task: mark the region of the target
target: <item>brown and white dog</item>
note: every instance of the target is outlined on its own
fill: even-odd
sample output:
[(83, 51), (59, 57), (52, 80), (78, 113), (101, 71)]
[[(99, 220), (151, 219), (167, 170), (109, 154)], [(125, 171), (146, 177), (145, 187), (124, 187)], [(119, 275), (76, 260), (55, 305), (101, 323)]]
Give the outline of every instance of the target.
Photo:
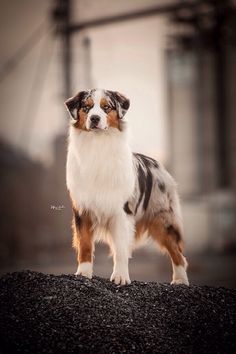
[(179, 200), (174, 180), (160, 163), (149, 157), (136, 153), (132, 153), (128, 143), (126, 124), (124, 116), (130, 105), (129, 100), (119, 93), (107, 90), (94, 89), (80, 92), (65, 102), (71, 117), (67, 162), (67, 185), (73, 206), (73, 245), (78, 253), (78, 268), (76, 274), (91, 278), (93, 270), (93, 254), (95, 241), (101, 239), (109, 244), (114, 262), (113, 272), (110, 279), (117, 284), (130, 284), (128, 261), (137, 240), (143, 235), (150, 236), (171, 258), (173, 269), (172, 284), (189, 284), (186, 272), (187, 264), (186, 260), (182, 253), (183, 249), (182, 235), (183, 231)]

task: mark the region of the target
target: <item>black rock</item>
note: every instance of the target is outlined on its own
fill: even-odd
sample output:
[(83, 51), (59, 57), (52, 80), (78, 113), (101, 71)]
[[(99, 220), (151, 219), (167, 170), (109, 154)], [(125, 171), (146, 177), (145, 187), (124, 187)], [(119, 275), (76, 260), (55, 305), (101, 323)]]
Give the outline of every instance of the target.
[(129, 286), (119, 287), (106, 280), (95, 276), (91, 281), (85, 278), (68, 275), (56, 276), (27, 271), (7, 274), (0, 279), (0, 353), (101, 353), (107, 354), (114, 353), (195, 353), (222, 353), (227, 354), (236, 352), (236, 290), (193, 285), (189, 287), (182, 285), (172, 286), (168, 284), (148, 283), (133, 281)]

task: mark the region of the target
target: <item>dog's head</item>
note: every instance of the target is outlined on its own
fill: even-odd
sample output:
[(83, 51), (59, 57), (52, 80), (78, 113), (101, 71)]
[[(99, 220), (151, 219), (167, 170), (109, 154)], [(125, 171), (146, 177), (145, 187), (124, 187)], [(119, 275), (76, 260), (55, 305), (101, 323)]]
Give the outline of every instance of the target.
[(114, 91), (95, 89), (86, 91), (82, 91), (73, 97), (69, 98), (65, 103), (72, 119), (73, 126), (82, 130), (89, 131), (108, 130), (110, 127), (122, 130), (122, 120), (124, 116), (130, 105), (130, 101), (126, 97), (119, 93)]

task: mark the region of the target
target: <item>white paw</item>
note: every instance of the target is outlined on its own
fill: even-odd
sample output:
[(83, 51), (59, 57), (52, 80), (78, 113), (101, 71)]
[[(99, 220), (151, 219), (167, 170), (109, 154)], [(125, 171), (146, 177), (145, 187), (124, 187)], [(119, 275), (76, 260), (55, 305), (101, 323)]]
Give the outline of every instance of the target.
[(186, 272), (186, 268), (187, 264), (183, 265), (185, 266), (179, 265), (180, 266), (173, 265), (173, 276), (171, 284), (182, 284), (189, 285), (188, 277)]
[(180, 278), (178, 279), (173, 279), (171, 283), (171, 285), (176, 285), (181, 284), (188, 285), (189, 287), (189, 283), (188, 279), (184, 278)]
[(128, 273), (124, 274), (117, 272), (113, 272), (110, 278), (110, 281), (113, 281), (115, 284), (119, 285), (123, 285), (130, 284), (131, 282), (130, 277), (129, 279), (129, 275)]
[(81, 275), (86, 277), (90, 279), (92, 278), (93, 269), (92, 268), (92, 263), (88, 262), (84, 262), (79, 264), (76, 272), (75, 275)]

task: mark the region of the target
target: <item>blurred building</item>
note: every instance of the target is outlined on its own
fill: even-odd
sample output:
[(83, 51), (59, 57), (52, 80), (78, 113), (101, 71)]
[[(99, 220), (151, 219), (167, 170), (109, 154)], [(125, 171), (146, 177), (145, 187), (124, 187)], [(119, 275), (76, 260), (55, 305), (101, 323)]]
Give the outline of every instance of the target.
[(209, 1), (207, 2), (200, 2), (193, 8), (175, 13), (170, 20), (173, 24), (169, 49), (167, 55), (169, 98), (169, 113), (171, 120), (171, 168), (179, 184), (181, 194), (184, 199), (184, 212), (187, 234), (191, 235), (189, 247), (194, 251), (206, 249), (231, 249), (236, 242), (235, 225), (236, 220), (235, 185), (235, 137), (232, 133), (236, 129), (235, 112), (236, 108), (233, 96), (236, 75), (235, 64), (236, 29), (235, 25), (236, 15), (235, 8), (230, 1)]

